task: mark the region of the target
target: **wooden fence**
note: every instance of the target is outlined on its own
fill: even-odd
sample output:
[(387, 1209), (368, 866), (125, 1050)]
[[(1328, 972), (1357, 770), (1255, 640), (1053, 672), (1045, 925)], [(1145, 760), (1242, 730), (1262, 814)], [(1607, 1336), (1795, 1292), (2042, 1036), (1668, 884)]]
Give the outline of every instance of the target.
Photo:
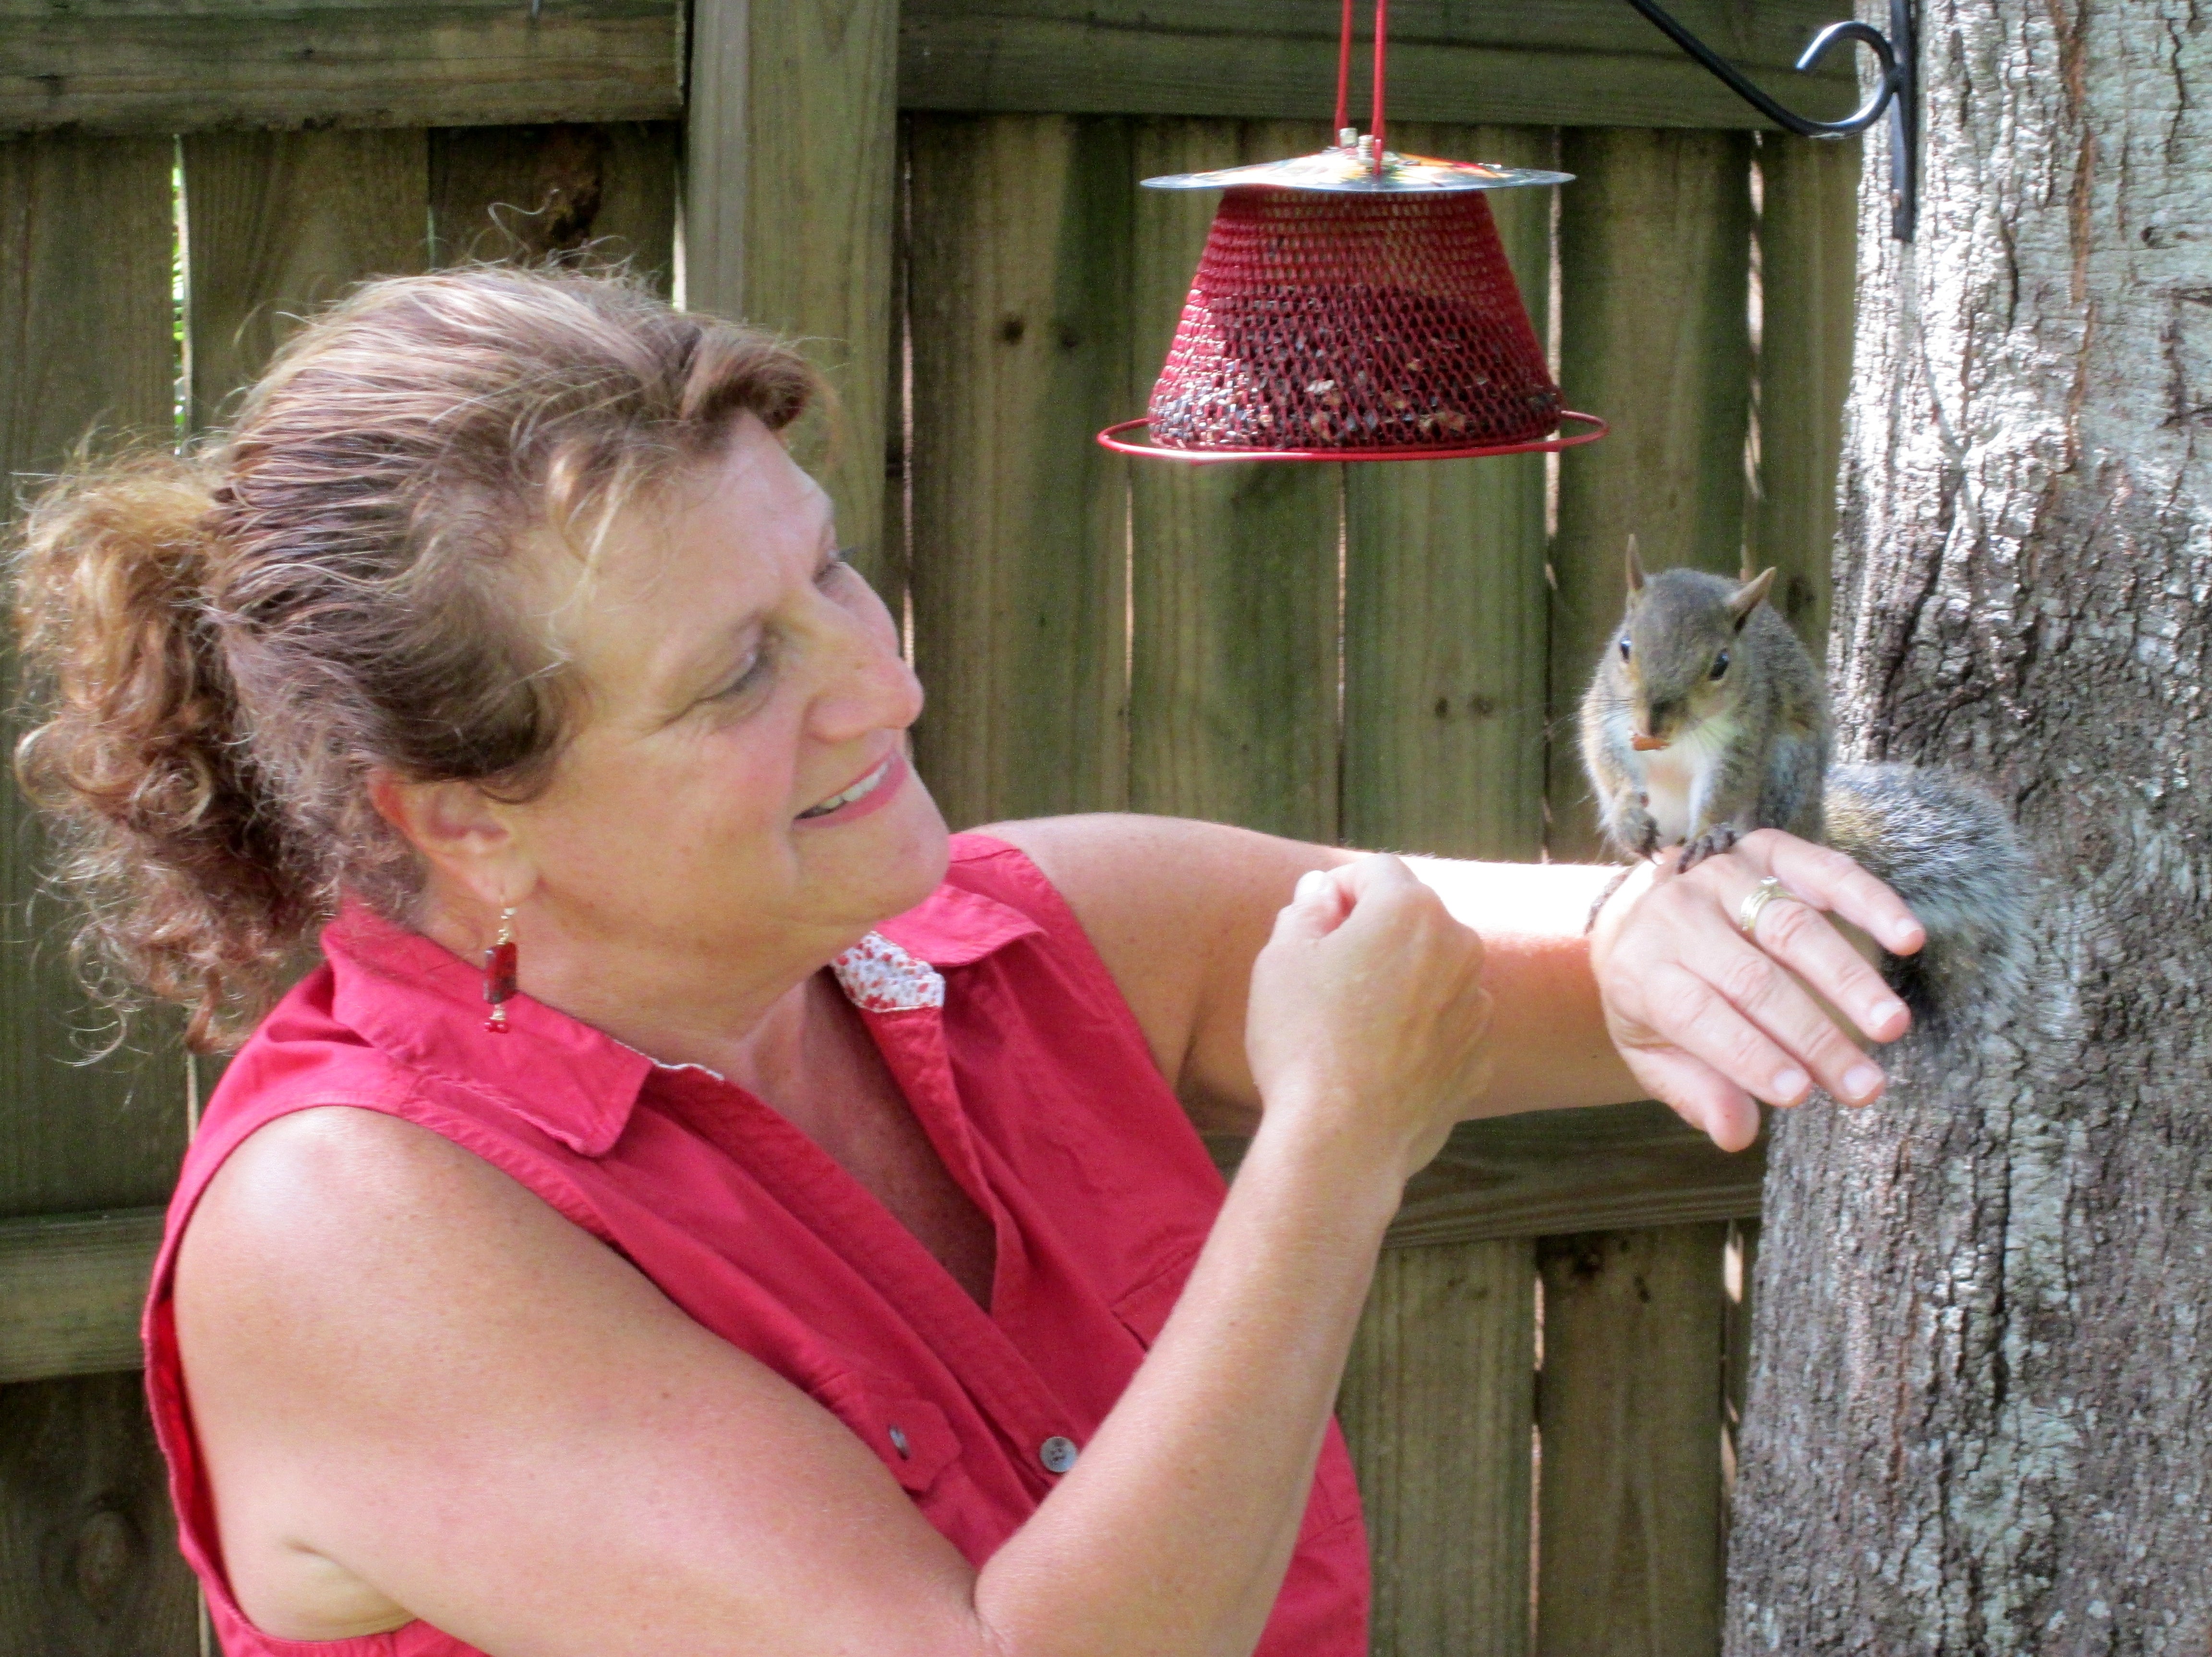
[[(842, 440), (820, 452), (848, 540), (900, 611), (932, 701), (916, 738), (923, 770), (953, 821), (1101, 808), (1200, 815), (1319, 841), (1502, 858), (1588, 855), (1593, 845), (1567, 716), (1620, 598), (1619, 552), (1633, 529), (1651, 563), (1778, 563), (1792, 620), (1820, 634), (1850, 314), (1856, 150), (1766, 136), (1626, 8), (1588, 0), (1477, 17), (1458, 0), (1401, 0), (1394, 82), (1404, 148), (1565, 167), (1576, 185), (1498, 199), (1501, 228), (1571, 402), (1614, 422), (1608, 441), (1563, 457), (1379, 467), (1182, 469), (1107, 456), (1090, 434), (1141, 408), (1203, 238), (1209, 201), (1138, 191), (1142, 175), (1313, 149), (1328, 86), (1334, 8), (1315, 0), (1188, 0), (1173, 25), (1120, 0), (839, 0), (811, 6), (672, 0), (304, 0), (276, 15), (241, 0), (118, 0), (94, 22), (56, 0), (0, 0), (0, 470), (28, 484), (88, 432), (161, 434), (214, 422), (297, 314), (364, 275), (599, 245), (672, 283), (684, 302), (752, 317), (809, 339), (840, 385)], [(1375, 1535), (1378, 1654), (1707, 1657), (1717, 1649), (1728, 1428), (1739, 1393), (1759, 1161), (1719, 1156), (1655, 1106), (1472, 1124), (1408, 1190), (1341, 1400)], [(164, 1039), (88, 1069), (65, 1062), (86, 1022), (33, 890), (37, 836), (11, 789), (0, 789), (7, 920), (0, 986), (0, 1657), (191, 1653), (202, 1639), (137, 1391), (135, 1310), (197, 1079)], [(1684, 14), (1756, 70), (1786, 63), (1825, 8), (1708, 0)]]

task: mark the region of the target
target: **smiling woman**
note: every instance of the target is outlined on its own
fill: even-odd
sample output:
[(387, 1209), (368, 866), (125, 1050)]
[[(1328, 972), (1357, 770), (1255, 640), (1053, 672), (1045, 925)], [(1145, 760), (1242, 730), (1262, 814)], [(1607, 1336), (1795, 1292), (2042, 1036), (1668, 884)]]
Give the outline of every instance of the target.
[[(1881, 1077), (1799, 979), (1880, 1040), (1901, 1033), (1905, 1011), (1816, 910), (1832, 907), (1905, 951), (1918, 929), (1892, 894), (1839, 857), (1767, 830), (1686, 874), (1646, 867), (1584, 921), (1610, 871), (1402, 861), (1160, 818), (1063, 818), (951, 837), (906, 751), (922, 697), (882, 604), (841, 558), (825, 497), (778, 440), (811, 388), (790, 350), (611, 282), (489, 269), (371, 284), (303, 332), (212, 446), (64, 479), (31, 515), (19, 607), (43, 718), (21, 768), (65, 834), (90, 942), (131, 981), (191, 1006), (197, 1042), (247, 1039), (205, 1112), (182, 1175), (147, 1311), (148, 1380), (188, 1551), (231, 1657), (896, 1652), (1024, 1657), (1133, 1652), (1347, 1657), (1364, 1648), (1366, 1564), (1357, 1494), (1329, 1410), (1382, 1234), (1404, 1184), (1462, 1116), (1662, 1096), (1729, 1147), (1752, 1138), (1758, 1100), (1875, 1096)], [(1224, 1192), (1197, 1131), (1257, 1127), (1234, 1188)], [(275, 1001), (281, 966), (319, 926), (325, 964)], [(1765, 879), (1795, 898), (1735, 920)]]

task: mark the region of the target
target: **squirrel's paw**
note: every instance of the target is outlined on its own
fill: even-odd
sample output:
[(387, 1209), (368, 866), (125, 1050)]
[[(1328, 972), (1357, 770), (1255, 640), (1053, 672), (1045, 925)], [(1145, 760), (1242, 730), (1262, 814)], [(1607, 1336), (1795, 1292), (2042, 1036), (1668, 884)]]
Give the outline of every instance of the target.
[(1725, 822), (1715, 825), (1686, 843), (1677, 867), (1677, 872), (1686, 872), (1707, 857), (1731, 850), (1740, 837), (1740, 831), (1734, 824)]
[(1661, 847), (1660, 829), (1656, 817), (1640, 804), (1628, 804), (1621, 810), (1613, 836), (1623, 850), (1631, 855), (1648, 859), (1655, 856)]

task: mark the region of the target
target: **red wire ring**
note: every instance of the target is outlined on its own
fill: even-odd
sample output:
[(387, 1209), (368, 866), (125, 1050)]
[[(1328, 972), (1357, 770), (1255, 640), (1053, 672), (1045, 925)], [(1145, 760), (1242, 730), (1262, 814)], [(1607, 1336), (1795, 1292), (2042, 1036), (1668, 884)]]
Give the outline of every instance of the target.
[(1126, 440), (1119, 434), (1150, 424), (1146, 416), (1116, 423), (1098, 433), (1095, 440), (1109, 450), (1125, 454), (1202, 464), (1236, 461), (1355, 462), (1432, 460), (1480, 458), (1559, 451), (1595, 441), (1608, 434), (1609, 423), (1597, 416), (1563, 410), (1559, 421), (1583, 422), (1591, 428), (1571, 434), (1510, 444), (1467, 446), (1449, 449), (1418, 446), (1366, 448), (1274, 450), (1237, 449), (1184, 450)]

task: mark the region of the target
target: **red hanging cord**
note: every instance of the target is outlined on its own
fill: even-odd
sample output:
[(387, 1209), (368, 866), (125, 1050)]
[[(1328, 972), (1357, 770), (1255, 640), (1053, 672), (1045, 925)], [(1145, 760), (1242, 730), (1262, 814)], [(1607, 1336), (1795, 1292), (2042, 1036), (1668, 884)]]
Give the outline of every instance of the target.
[(1374, 146), (1374, 169), (1377, 178), (1382, 173), (1385, 140), (1384, 103), (1388, 0), (1376, 0), (1372, 55), (1373, 60), (1373, 78), (1371, 127)]
[(1353, 28), (1353, 0), (1343, 0), (1334, 122), (1332, 130), (1332, 143), (1337, 141), (1349, 122), (1348, 98)]

